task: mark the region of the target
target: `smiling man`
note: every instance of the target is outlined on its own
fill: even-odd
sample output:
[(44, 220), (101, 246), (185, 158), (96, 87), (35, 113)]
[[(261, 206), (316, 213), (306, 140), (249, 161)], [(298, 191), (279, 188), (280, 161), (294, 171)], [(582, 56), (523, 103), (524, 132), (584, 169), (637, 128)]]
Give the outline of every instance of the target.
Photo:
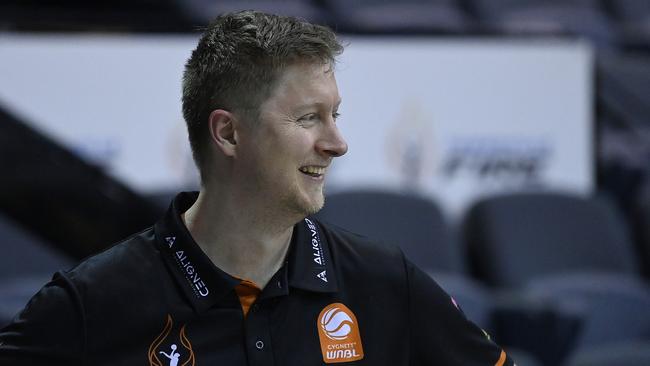
[(335, 78), (335, 59), (343, 50), (330, 29), (285, 17), (249, 11), (220, 16), (205, 32), (186, 65), (183, 83), (183, 110), (194, 155), (203, 180), (200, 193), (179, 193), (162, 219), (156, 225), (83, 262), (69, 271), (59, 272), (27, 305), (11, 324), (0, 332), (0, 365), (317, 365), (340, 363), (366, 365), (512, 365), (512, 361), (454, 306), (453, 301), (434, 281), (407, 260), (398, 248), (379, 245), (309, 217), (324, 205), (323, 183), (333, 159), (346, 153), (347, 145), (336, 124), (341, 100)]

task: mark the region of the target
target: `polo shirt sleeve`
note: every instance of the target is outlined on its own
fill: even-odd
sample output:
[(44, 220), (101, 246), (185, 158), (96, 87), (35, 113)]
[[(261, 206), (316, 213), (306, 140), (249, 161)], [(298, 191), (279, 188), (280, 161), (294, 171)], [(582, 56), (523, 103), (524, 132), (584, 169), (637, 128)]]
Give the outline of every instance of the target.
[(428, 275), (407, 260), (406, 264), (409, 290), (409, 309), (411, 336), (411, 365), (435, 365), (492, 366), (515, 365), (512, 361), (500, 347), (490, 340), (486, 334), (477, 326), (466, 318), (464, 314), (454, 305), (450, 296), (435, 283)]
[(84, 334), (83, 329), (83, 311), (77, 292), (69, 279), (63, 273), (57, 273), (50, 282), (43, 287), (28, 303), (9, 325), (0, 330), (0, 365), (80, 365), (82, 360)]

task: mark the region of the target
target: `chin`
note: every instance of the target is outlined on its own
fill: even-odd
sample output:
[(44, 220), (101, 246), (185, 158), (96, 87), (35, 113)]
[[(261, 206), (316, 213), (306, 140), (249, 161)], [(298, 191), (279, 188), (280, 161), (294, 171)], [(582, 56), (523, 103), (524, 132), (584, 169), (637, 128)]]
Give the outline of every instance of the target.
[(303, 217), (311, 215), (316, 213), (321, 210), (324, 204), (324, 197), (322, 193), (305, 196), (296, 196), (288, 206), (292, 212), (297, 214)]
[(321, 210), (324, 204), (324, 198), (321, 192), (321, 194), (311, 196), (304, 199), (300, 202), (301, 212), (304, 216), (306, 216), (314, 214)]
[(308, 207), (306, 211), (307, 215), (311, 215), (316, 213), (322, 209), (324, 205), (324, 200), (321, 195), (321, 198), (316, 202), (312, 205)]

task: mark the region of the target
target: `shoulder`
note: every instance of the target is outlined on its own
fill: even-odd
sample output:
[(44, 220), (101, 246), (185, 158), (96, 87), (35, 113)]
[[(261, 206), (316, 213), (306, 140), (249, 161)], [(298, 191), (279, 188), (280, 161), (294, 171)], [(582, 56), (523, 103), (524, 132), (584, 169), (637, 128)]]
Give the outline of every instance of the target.
[(151, 267), (160, 263), (159, 257), (159, 253), (155, 244), (154, 228), (148, 228), (125, 239), (119, 242), (102, 252), (87, 258), (66, 273), (74, 282), (83, 281), (101, 280), (104, 281), (110, 280), (110, 278), (124, 280), (124, 275), (138, 276), (139, 274), (144, 275), (150, 272)]
[(369, 284), (373, 283), (386, 288), (393, 286), (397, 288), (403, 288), (407, 280), (407, 273), (406, 260), (399, 247), (391, 243), (374, 240), (328, 223), (317, 220), (330, 249), (333, 260), (339, 274)]
[(364, 236), (326, 222), (316, 220), (323, 232), (332, 250), (345, 255), (347, 260), (358, 260), (363, 261), (376, 260), (393, 262), (404, 267), (404, 256), (400, 248), (392, 243), (374, 240)]
[(433, 278), (407, 259), (399, 247), (390, 243), (374, 240), (328, 223), (318, 221), (330, 247), (338, 272), (345, 276), (354, 278), (368, 284), (375, 283), (385, 291), (402, 294), (415, 306), (424, 305), (435, 308), (438, 314), (446, 314), (450, 312), (455, 316), (460, 315), (451, 298), (439, 285)]
[(166, 270), (155, 242), (154, 230), (149, 228), (122, 241), (102, 252), (86, 259), (64, 274), (78, 295), (87, 312), (99, 312), (108, 307), (116, 309), (135, 309), (140, 306), (145, 306), (150, 301), (154, 301), (165, 281)]

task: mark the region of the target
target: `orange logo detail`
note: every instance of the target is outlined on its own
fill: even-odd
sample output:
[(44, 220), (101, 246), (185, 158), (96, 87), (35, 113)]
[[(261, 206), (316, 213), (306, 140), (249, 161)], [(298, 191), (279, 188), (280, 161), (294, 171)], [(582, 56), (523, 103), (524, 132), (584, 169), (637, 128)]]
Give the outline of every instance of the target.
[[(148, 351), (148, 357), (150, 366), (195, 366), (195, 358), (191, 343), (187, 337), (185, 331), (185, 324), (181, 327), (178, 339), (185, 350), (178, 351), (178, 347), (174, 338), (169, 338), (173, 328), (173, 321), (171, 315), (168, 315), (164, 329), (154, 340), (151, 344)], [(165, 362), (161, 362), (159, 355), (165, 358)], [(168, 345), (166, 344), (162, 349), (163, 343), (171, 343)], [(185, 360), (181, 362), (181, 357)]]
[(324, 308), (318, 316), (317, 325), (324, 363), (333, 363), (348, 362), (363, 359), (364, 355), (357, 319), (353, 312), (341, 303), (333, 303)]

